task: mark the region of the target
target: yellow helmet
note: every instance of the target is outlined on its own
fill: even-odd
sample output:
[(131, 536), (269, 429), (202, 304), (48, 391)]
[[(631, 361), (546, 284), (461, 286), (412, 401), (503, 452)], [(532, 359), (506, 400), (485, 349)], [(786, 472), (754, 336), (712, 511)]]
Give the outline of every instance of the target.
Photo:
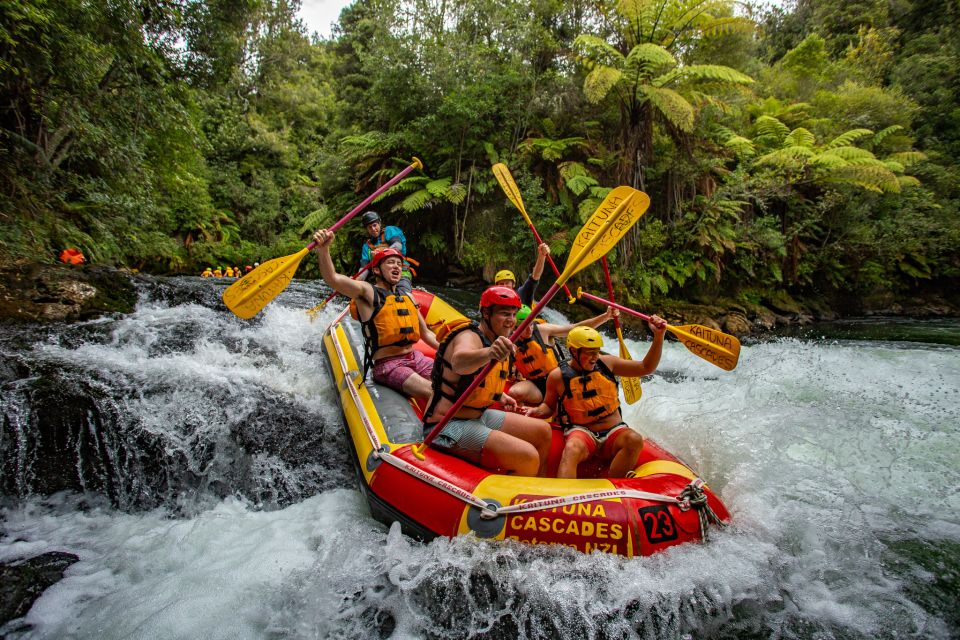
[(509, 270), (504, 269), (497, 272), (494, 279), (495, 283), (503, 281), (510, 280), (516, 283), (516, 278), (513, 272)]
[(568, 348), (593, 348), (600, 349), (603, 345), (603, 340), (601, 335), (596, 329), (585, 326), (579, 326), (571, 330), (568, 334), (566, 342)]

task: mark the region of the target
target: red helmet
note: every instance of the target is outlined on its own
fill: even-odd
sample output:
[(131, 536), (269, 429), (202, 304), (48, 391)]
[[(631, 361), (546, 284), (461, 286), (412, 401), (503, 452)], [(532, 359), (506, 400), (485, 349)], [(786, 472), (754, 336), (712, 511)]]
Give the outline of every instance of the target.
[(503, 286), (490, 286), (481, 294), (480, 305), (481, 310), (496, 305), (512, 307), (519, 309), (522, 305), (519, 295), (513, 289)]
[(400, 251), (391, 247), (375, 250), (373, 253), (370, 262), (370, 268), (372, 269), (376, 267), (385, 259), (389, 257), (397, 257), (402, 260), (404, 257)]

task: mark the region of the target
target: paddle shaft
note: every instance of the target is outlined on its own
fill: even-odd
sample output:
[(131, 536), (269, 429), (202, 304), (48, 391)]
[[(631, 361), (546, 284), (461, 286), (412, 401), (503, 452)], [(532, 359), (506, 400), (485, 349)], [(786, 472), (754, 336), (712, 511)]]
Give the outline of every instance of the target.
[[(414, 170), (423, 167), (419, 160), (415, 158), (413, 163), (404, 169), (379, 188), (338, 221), (328, 228), (329, 232), (334, 233), (356, 215), (364, 209), (382, 194), (396, 184)], [(308, 251), (316, 247), (317, 242), (313, 241), (306, 247)]]
[[(601, 258), (601, 262), (607, 287), (610, 300), (614, 300), (614, 294), (611, 277), (609, 271), (606, 256)], [(615, 328), (619, 334), (621, 330), (621, 325), (618, 317), (613, 317)]]
[[(542, 239), (531, 220), (526, 216), (524, 216), (530, 229), (534, 235), (539, 251), (539, 245), (543, 243)], [(559, 278), (561, 273), (550, 254), (549, 253), (546, 257), (556, 277)], [(572, 294), (565, 282), (562, 286), (564, 291), (572, 303), (577, 299)]]
[(604, 299), (589, 293), (580, 291), (579, 295), (584, 298), (603, 304), (607, 305), (633, 316), (637, 317), (643, 320), (649, 321), (651, 320), (650, 316), (621, 305), (610, 300)]

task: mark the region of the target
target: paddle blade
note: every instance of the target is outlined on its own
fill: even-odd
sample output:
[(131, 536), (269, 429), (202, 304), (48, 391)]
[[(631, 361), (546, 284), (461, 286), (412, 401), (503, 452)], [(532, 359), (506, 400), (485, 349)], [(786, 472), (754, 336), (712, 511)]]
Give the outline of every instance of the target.
[(727, 371), (733, 370), (737, 365), (740, 352), (740, 341), (735, 337), (702, 325), (685, 325), (680, 327), (668, 326), (667, 330), (674, 334), (685, 347), (696, 355)]
[(572, 245), (569, 258), (563, 274), (558, 278), (558, 282), (565, 282), (574, 274), (608, 253), (633, 225), (642, 217), (649, 207), (650, 200), (647, 194), (626, 186), (619, 186), (611, 191), (581, 229)]
[(295, 254), (267, 261), (233, 284), (225, 290), (222, 297), (225, 304), (234, 314), (243, 319), (250, 319), (288, 286), (301, 261), (309, 252), (309, 246)]
[(527, 223), (531, 225), (531, 221), (525, 209), (519, 189), (508, 167), (502, 163), (497, 163), (492, 166), (492, 171), (505, 194), (508, 198), (521, 213)]
[[(642, 397), (642, 391), (639, 378), (629, 377), (622, 377), (621, 382), (624, 392), (624, 396), (628, 404), (634, 404)], [(622, 335), (622, 332), (618, 327), (617, 332), (620, 349), (620, 358), (627, 360), (633, 360), (628, 350)]]

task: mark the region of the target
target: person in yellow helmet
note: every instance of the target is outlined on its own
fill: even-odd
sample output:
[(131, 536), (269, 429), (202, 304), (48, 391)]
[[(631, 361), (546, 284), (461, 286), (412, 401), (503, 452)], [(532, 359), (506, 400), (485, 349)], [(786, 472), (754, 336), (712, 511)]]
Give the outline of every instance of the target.
[[(574, 328), (582, 326), (596, 328), (612, 318), (619, 316), (619, 312), (609, 306), (606, 312), (574, 324), (565, 324), (561, 325), (548, 323), (539, 317), (521, 334), (516, 342), (517, 350), (515, 357), (515, 381), (510, 388), (510, 395), (522, 405), (537, 406), (543, 401), (548, 375), (563, 359), (562, 351), (554, 339), (567, 336)], [(516, 315), (516, 319), (519, 324), (528, 317), (531, 312), (530, 306), (523, 305)]]
[(218, 278), (223, 277), (223, 273), (221, 267), (219, 267), (219, 266), (215, 268), (213, 272), (213, 276)]
[(532, 307), (536, 291), (538, 285), (544, 269), (546, 258), (550, 253), (549, 246), (545, 243), (541, 243), (537, 249), (537, 257), (531, 274), (518, 289), (516, 286), (516, 277), (512, 271), (505, 269), (498, 271), (493, 279), (496, 286), (505, 286), (516, 290), (521, 299), (521, 303)]
[(567, 345), (571, 357), (549, 374), (543, 403), (526, 413), (532, 417), (546, 417), (557, 413), (559, 421), (564, 430), (565, 444), (557, 474), (559, 478), (576, 478), (578, 465), (592, 455), (598, 455), (602, 460), (610, 461), (608, 477), (625, 477), (632, 469), (643, 446), (643, 437), (623, 421), (620, 408), (617, 376), (640, 377), (654, 373), (660, 360), (666, 323), (661, 317), (654, 315), (647, 324), (654, 336), (652, 344), (642, 361), (628, 360), (602, 353), (603, 339), (596, 329), (584, 326), (574, 328), (567, 336)]
[(213, 275), (213, 271), (211, 267), (207, 267), (201, 274), (201, 277), (206, 278), (212, 277)]
[(224, 277), (234, 277), (234, 273), (232, 267), (228, 266), (227, 266), (224, 272)]

